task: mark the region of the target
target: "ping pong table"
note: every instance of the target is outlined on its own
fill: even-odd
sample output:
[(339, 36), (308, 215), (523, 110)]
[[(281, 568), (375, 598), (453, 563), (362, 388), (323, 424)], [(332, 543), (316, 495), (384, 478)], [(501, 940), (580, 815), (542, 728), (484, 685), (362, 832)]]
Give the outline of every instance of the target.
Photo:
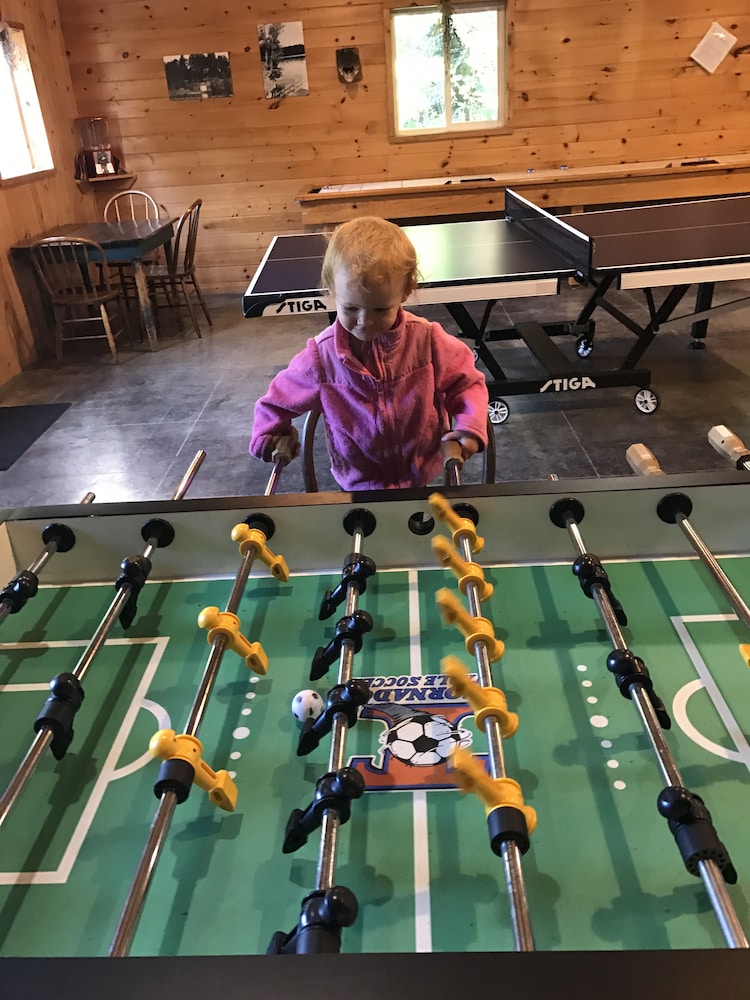
[[(474, 342), (475, 353), (489, 371), (490, 420), (502, 424), (510, 412), (504, 395), (543, 393), (556, 394), (625, 386), (636, 386), (635, 405), (644, 414), (656, 411), (660, 398), (650, 386), (651, 371), (636, 366), (660, 329), (692, 320), (690, 347), (703, 348), (710, 317), (750, 304), (750, 295), (741, 295), (719, 305), (712, 304), (716, 283), (750, 279), (750, 196), (736, 196), (555, 216), (510, 190), (506, 189), (505, 217), (498, 219), (413, 225), (403, 227), (416, 248), (422, 278), (407, 306), (443, 305), (457, 323), (461, 336)], [(243, 315), (250, 317), (336, 312), (334, 300), (319, 284), (326, 239), (323, 232), (277, 236), (271, 243), (243, 297)], [(592, 290), (574, 322), (551, 323), (521, 322), (510, 329), (490, 330), (489, 321), (495, 304), (508, 298), (557, 295), (566, 279), (574, 279)], [(598, 369), (588, 360), (594, 349), (595, 311), (601, 307), (637, 338), (620, 365)], [(538, 378), (508, 379), (488, 345), (493, 340), (522, 339), (544, 369)], [(642, 290), (648, 310), (647, 323), (625, 311), (611, 296), (619, 290)], [(575, 335), (577, 360), (571, 361), (551, 339), (555, 335)], [(692, 285), (697, 289), (692, 308), (674, 315)], [(477, 323), (466, 305), (471, 302), (485, 302), (482, 318)]]

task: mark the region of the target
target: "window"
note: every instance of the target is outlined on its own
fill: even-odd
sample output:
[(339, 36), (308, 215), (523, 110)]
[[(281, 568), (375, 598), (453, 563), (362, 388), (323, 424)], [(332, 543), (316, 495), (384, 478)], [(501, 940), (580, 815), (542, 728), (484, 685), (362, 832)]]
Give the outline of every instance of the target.
[(394, 130), (398, 138), (491, 129), (504, 125), (506, 112), (506, 33), (504, 0), (469, 2), (462, 0), (439, 0), (430, 4), (390, 9), (391, 83)]
[(53, 168), (53, 164), (30, 63), (23, 28), (0, 22), (0, 127), (2, 131), (2, 141), (0, 145), (0, 180), (13, 178)]

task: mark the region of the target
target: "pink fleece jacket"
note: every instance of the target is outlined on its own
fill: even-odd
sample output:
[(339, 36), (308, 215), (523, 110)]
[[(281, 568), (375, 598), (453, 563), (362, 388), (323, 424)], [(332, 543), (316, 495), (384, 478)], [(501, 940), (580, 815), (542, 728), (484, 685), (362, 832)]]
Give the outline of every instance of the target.
[(488, 394), (484, 376), (476, 369), (471, 349), (439, 325), (400, 309), (394, 327), (371, 343), (363, 345), (363, 365), (349, 349), (349, 333), (336, 321), (309, 342), (272, 381), (266, 394), (256, 402), (249, 451), (255, 458), (266, 458), (270, 436), (288, 432), (293, 418), (315, 407), (321, 410), (326, 422), (332, 476), (347, 491), (423, 486), (438, 476), (443, 468), (439, 441), (454, 419), (453, 429), (473, 434), (485, 448)]

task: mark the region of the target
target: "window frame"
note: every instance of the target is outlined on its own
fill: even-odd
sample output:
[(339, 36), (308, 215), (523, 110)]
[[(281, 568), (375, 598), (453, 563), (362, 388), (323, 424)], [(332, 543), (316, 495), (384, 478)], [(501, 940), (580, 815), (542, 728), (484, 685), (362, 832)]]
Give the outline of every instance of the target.
[[(54, 173), (55, 166), (47, 128), (32, 63), (32, 58), (24, 24), (0, 18), (0, 30), (9, 30), (20, 33), (25, 55), (26, 70), (32, 83), (36, 106), (30, 109), (31, 115), (37, 119), (37, 131), (35, 135), (28, 115), (24, 114), (17, 82), (14, 78), (12, 68), (10, 72), (16, 113), (13, 117), (24, 137), (28, 159), (28, 169), (12, 174), (3, 174), (0, 166), (0, 187), (6, 187), (28, 181), (46, 177)], [(3, 107), (0, 111), (0, 128), (10, 116), (11, 112), (6, 112)], [(0, 53), (0, 59), (5, 57)]]
[(386, 44), (386, 90), (389, 139), (393, 142), (404, 143), (445, 139), (454, 140), (464, 137), (475, 138), (485, 135), (507, 134), (511, 131), (509, 115), (511, 66), (510, 28), (512, 13), (512, 0), (449, 0), (450, 7), (458, 11), (461, 7), (473, 10), (491, 9), (500, 11), (503, 17), (503, 37), (498, 39), (498, 122), (461, 122), (437, 128), (410, 130), (400, 130), (396, 119), (397, 111), (396, 78), (396, 49), (393, 36), (392, 21), (394, 14), (400, 12), (408, 14), (420, 9), (437, 10), (446, 5), (443, 0), (384, 0), (383, 12)]

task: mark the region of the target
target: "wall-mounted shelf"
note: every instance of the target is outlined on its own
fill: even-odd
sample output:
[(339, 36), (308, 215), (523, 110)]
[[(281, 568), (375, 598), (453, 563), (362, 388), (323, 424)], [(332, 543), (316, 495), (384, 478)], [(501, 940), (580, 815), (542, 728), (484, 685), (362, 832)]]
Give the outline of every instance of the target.
[(81, 190), (85, 190), (90, 185), (94, 185), (103, 183), (126, 182), (128, 187), (134, 183), (138, 174), (123, 171), (116, 174), (108, 174), (91, 177), (77, 179), (76, 182)]

